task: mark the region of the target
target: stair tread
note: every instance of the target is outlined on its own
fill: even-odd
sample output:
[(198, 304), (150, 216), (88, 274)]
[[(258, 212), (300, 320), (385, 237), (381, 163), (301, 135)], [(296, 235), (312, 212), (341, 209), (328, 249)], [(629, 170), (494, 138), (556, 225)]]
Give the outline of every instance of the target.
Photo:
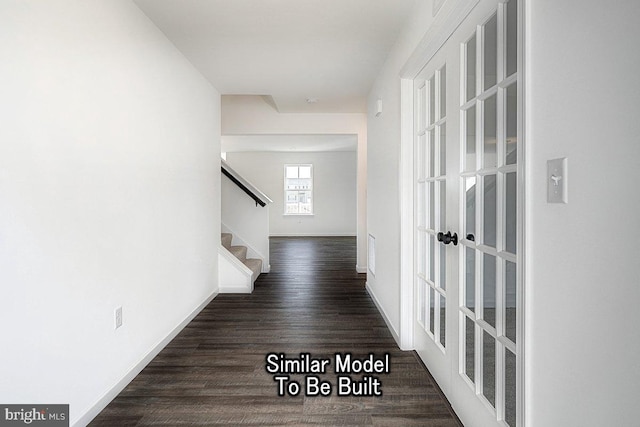
[(244, 263), (247, 267), (251, 269), (253, 273), (252, 276), (252, 281), (255, 281), (260, 274), (261, 274), (262, 266), (262, 260), (260, 259), (248, 258)]
[(261, 266), (262, 264), (262, 260), (259, 259), (249, 258), (244, 262), (245, 265), (250, 266)]

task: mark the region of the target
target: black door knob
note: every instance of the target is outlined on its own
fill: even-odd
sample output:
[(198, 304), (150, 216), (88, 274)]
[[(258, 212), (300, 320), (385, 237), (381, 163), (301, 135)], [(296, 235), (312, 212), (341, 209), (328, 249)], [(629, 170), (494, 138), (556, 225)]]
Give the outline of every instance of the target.
[(440, 231), (437, 235), (437, 240), (447, 245), (452, 242), (456, 247), (458, 243), (458, 237), (456, 232), (452, 235), (450, 231), (446, 231), (448, 232), (445, 234), (441, 232)]

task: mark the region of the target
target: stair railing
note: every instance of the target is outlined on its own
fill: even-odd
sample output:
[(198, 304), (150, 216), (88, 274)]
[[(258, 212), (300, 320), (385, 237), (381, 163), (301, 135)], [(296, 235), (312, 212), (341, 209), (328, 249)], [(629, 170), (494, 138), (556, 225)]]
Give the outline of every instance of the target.
[(229, 166), (225, 161), (221, 159), (221, 172), (256, 202), (256, 206), (260, 205), (262, 207), (266, 206), (267, 203), (272, 203), (272, 200), (244, 178)]

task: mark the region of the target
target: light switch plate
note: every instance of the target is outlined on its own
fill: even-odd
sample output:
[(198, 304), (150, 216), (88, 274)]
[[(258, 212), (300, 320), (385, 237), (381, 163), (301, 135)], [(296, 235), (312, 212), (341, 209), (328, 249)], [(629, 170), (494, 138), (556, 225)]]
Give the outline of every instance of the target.
[(567, 158), (557, 158), (559, 159), (547, 160), (547, 203), (568, 203), (568, 162)]

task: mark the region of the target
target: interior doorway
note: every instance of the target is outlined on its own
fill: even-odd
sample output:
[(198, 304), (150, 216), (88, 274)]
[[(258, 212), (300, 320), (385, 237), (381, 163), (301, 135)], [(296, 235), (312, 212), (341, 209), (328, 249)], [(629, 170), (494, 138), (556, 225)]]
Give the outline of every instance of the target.
[(403, 101), (411, 100), (411, 166), (411, 196), (412, 222), (402, 238), (411, 239), (413, 260), (404, 276), (403, 308), (413, 314), (403, 326), (405, 337), (427, 365), (463, 421), (473, 419), (473, 426), (521, 426), (523, 422), (523, 291), (523, 234), (522, 65), (522, 0), (481, 0), (471, 3), (470, 11), (451, 30), (451, 36), (427, 58), (421, 71), (409, 82), (404, 82)]

